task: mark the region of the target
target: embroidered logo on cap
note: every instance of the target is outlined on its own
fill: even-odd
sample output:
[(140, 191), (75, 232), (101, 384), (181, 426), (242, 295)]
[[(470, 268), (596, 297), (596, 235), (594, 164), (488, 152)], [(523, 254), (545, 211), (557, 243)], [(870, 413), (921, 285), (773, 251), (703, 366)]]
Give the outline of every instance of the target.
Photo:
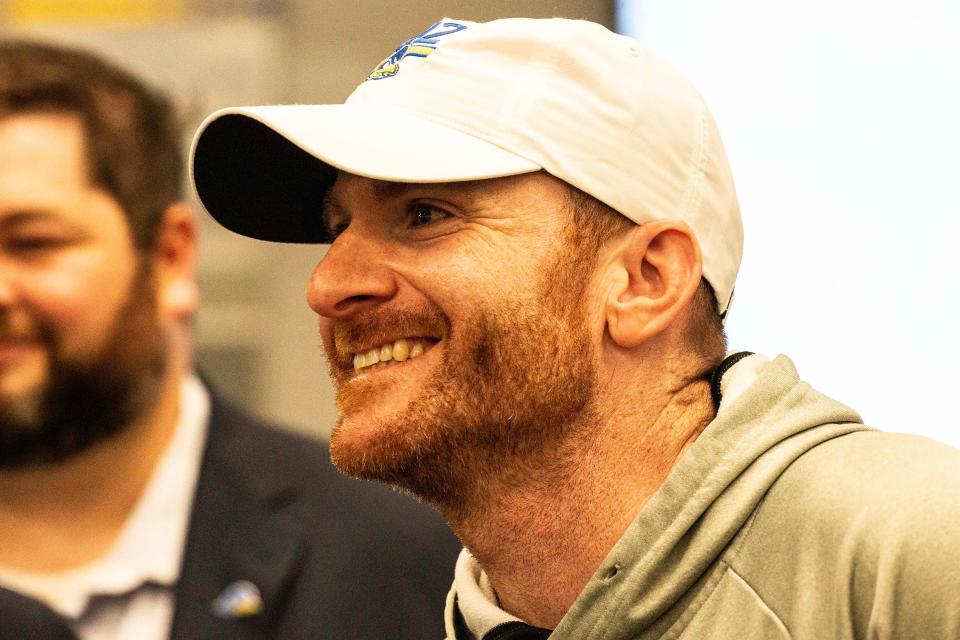
[(401, 61), (407, 57), (419, 57), (424, 58), (430, 55), (435, 49), (440, 38), (466, 29), (467, 25), (454, 22), (438, 22), (422, 33), (409, 39), (400, 45), (391, 56), (382, 61), (366, 79), (371, 80), (378, 80), (392, 77), (398, 73)]

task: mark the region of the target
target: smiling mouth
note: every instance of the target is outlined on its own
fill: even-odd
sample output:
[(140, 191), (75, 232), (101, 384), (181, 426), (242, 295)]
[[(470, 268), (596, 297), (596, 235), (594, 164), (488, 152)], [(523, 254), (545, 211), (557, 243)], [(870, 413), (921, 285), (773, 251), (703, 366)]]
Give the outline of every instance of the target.
[(353, 359), (354, 372), (364, 372), (401, 363), (409, 359), (415, 359), (430, 350), (437, 341), (425, 338), (402, 338), (362, 352), (354, 354)]

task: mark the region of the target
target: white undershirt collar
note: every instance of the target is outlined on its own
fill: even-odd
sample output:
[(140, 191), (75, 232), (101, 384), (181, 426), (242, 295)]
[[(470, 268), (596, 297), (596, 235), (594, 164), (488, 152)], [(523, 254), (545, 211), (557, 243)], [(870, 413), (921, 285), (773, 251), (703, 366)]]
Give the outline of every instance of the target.
[(42, 574), (5, 570), (0, 573), (0, 581), (42, 600), (64, 617), (74, 620), (81, 619), (92, 596), (130, 593), (147, 582), (172, 588), (177, 582), (198, 473), (204, 446), (210, 410), (210, 397), (196, 376), (189, 376), (182, 381), (180, 392), (180, 411), (173, 435), (136, 505), (110, 551), (95, 562), (67, 571), (54, 574)]

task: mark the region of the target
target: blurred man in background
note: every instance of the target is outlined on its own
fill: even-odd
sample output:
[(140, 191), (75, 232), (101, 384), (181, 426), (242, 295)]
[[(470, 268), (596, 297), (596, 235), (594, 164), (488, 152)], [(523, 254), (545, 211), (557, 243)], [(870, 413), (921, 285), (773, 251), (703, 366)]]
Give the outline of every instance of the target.
[[(509, 19), (487, 23), (444, 20), (406, 41), (382, 62), (342, 105), (236, 107), (211, 115), (195, 138), (193, 175), (202, 203), (225, 227), (261, 239), (331, 243), (308, 283), (308, 301), (317, 314), (341, 410), (330, 444), (335, 463), (351, 475), (391, 482), (437, 505), (464, 543), (447, 611), (448, 639), (691, 640), (957, 639), (960, 635), (960, 452), (934, 441), (871, 430), (853, 410), (812, 390), (787, 358), (726, 352), (723, 319), (730, 304), (742, 252), (742, 225), (731, 173), (713, 118), (692, 85), (638, 42), (583, 21)], [(798, 299), (800, 314), (830, 312)]]
[(459, 545), (432, 511), (379, 486), (342, 480), (331, 468), (324, 445), (261, 424), (226, 405), (192, 372), (190, 321), (199, 304), (195, 278), (196, 222), (181, 196), (181, 161), (175, 117), (168, 101), (123, 71), (90, 54), (34, 43), (0, 42), (0, 541), (0, 584), (38, 598), (66, 619), (80, 638), (136, 639), (187, 638), (424, 638), (443, 633), (438, 620)]
[(6, 639), (39, 640), (76, 640), (76, 637), (63, 619), (42, 603), (17, 592), (0, 587), (0, 638)]

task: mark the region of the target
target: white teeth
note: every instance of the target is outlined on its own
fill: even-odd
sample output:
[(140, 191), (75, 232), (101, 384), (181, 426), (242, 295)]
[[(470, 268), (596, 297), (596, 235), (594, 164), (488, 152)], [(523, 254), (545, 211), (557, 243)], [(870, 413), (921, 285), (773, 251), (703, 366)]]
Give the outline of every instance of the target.
[(363, 353), (355, 354), (353, 361), (355, 372), (367, 368), (385, 366), (393, 362), (402, 362), (408, 359), (419, 357), (432, 346), (428, 341), (400, 339), (392, 343), (385, 344), (379, 348), (375, 348)]

